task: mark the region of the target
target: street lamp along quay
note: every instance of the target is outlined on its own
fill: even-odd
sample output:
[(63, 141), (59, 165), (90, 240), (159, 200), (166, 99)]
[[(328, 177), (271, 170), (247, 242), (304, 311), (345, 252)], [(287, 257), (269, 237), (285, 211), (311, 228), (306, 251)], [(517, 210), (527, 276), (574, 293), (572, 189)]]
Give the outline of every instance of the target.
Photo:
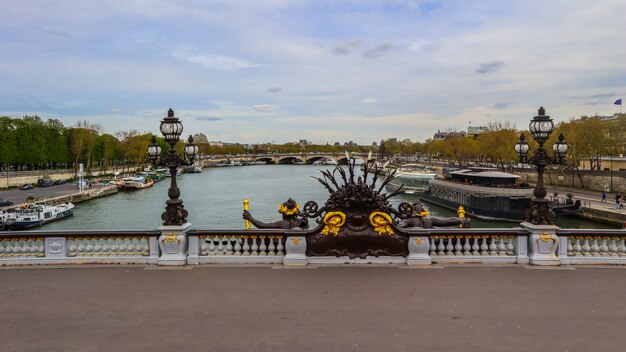
[(562, 164), (568, 149), (568, 145), (564, 140), (564, 135), (561, 133), (559, 137), (559, 141), (555, 143), (553, 148), (555, 155), (554, 159), (548, 156), (544, 147), (544, 144), (548, 139), (554, 128), (554, 124), (550, 117), (546, 115), (543, 107), (540, 108), (537, 116), (533, 117), (529, 125), (529, 129), (533, 137), (539, 145), (534, 155), (528, 159), (529, 145), (525, 140), (525, 134), (520, 134), (520, 141), (515, 144), (515, 150), (518, 155), (521, 162), (529, 162), (535, 165), (537, 169), (537, 182), (533, 193), (534, 197), (531, 201), (531, 205), (526, 214), (526, 221), (536, 225), (554, 225), (554, 214), (549, 207), (549, 202), (545, 197), (547, 193), (544, 184), (544, 176), (545, 167), (550, 164)]
[[(177, 185), (176, 178), (177, 167), (185, 165), (192, 165), (198, 152), (198, 148), (193, 142), (192, 136), (190, 135), (184, 149), (184, 156), (180, 157), (176, 152), (175, 147), (183, 130), (183, 126), (177, 117), (174, 116), (174, 111), (170, 108), (167, 115), (161, 122), (160, 130), (170, 147), (169, 151), (163, 161), (170, 170), (171, 182), (168, 192), (169, 199), (166, 202), (167, 205), (161, 217), (165, 226), (179, 226), (185, 224), (188, 213), (184, 208), (182, 199), (180, 199), (180, 190)], [(156, 137), (153, 136), (151, 143), (147, 150), (149, 158), (156, 167), (162, 150), (156, 143)]]

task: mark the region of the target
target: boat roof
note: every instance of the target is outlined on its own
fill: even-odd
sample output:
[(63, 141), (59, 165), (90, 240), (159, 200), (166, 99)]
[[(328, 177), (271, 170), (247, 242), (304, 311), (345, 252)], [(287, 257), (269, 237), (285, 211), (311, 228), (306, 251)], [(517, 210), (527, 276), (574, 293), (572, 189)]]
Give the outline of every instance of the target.
[(450, 172), (451, 175), (470, 175), (474, 177), (495, 178), (518, 178), (521, 176), (513, 174), (499, 171), (479, 171), (468, 169), (459, 170)]

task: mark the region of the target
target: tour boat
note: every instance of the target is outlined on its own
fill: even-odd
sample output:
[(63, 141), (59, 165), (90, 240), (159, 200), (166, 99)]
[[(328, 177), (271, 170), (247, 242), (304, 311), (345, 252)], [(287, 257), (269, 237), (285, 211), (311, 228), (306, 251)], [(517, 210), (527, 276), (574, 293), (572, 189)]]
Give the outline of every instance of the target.
[(416, 164), (406, 164), (397, 169), (394, 179), (386, 186), (394, 191), (403, 185), (404, 193), (410, 194), (421, 193), (427, 190), (430, 181), (436, 178), (437, 174), (422, 165)]
[[(518, 175), (502, 172), (496, 169), (472, 168), (450, 171), (444, 179), (430, 179), (428, 189), (419, 197), (423, 201), (456, 211), (461, 204), (465, 208), (466, 215), (488, 221), (507, 221), (518, 222), (524, 220), (526, 211), (530, 206), (533, 195), (533, 187), (526, 183), (517, 183)], [(556, 215), (570, 213), (578, 209), (580, 202), (575, 202), (566, 209), (555, 204), (554, 211)]]
[(125, 178), (124, 181), (124, 188), (127, 190), (140, 189), (144, 189), (150, 187), (154, 184), (154, 182), (151, 178), (147, 178), (143, 176), (137, 176), (135, 177)]
[(44, 202), (40, 203), (31, 203), (16, 208), (6, 213), (5, 229), (10, 230), (16, 230), (38, 226), (67, 217), (72, 216), (74, 211), (75, 205), (69, 202), (54, 205)]

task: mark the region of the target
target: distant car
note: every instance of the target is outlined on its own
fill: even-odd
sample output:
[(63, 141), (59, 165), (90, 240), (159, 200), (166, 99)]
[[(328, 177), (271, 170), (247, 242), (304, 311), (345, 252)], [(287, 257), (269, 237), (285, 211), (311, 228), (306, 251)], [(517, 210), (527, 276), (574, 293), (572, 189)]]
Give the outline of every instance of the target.
[(55, 184), (52, 180), (48, 179), (38, 179), (37, 184), (38, 187), (49, 187), (54, 185)]
[(14, 204), (13, 202), (5, 199), (0, 199), (0, 206), (9, 206)]
[(20, 186), (20, 189), (23, 190), (28, 190), (33, 189), (33, 185), (31, 184), (24, 184)]
[(61, 179), (59, 180), (54, 181), (54, 184), (57, 185), (61, 185), (66, 183), (66, 180)]

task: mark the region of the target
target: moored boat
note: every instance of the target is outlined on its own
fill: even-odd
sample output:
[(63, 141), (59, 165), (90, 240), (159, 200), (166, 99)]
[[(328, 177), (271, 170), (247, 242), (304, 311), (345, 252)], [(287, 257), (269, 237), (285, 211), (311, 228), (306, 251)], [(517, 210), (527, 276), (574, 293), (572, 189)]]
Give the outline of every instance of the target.
[(13, 209), (5, 214), (4, 229), (7, 230), (18, 230), (38, 226), (67, 217), (72, 216), (75, 205), (71, 203), (63, 203), (54, 205), (44, 202), (38, 203), (31, 203)]
[(143, 176), (137, 176), (135, 177), (125, 178), (124, 181), (124, 188), (127, 190), (140, 189), (144, 189), (150, 187), (154, 184), (154, 182), (151, 178), (147, 178)]
[(397, 169), (395, 176), (397, 176), (386, 186), (392, 190), (396, 190), (400, 187), (403, 186), (404, 193), (410, 194), (421, 193), (427, 190), (430, 181), (436, 178), (437, 174), (424, 166), (417, 164), (405, 164)]

